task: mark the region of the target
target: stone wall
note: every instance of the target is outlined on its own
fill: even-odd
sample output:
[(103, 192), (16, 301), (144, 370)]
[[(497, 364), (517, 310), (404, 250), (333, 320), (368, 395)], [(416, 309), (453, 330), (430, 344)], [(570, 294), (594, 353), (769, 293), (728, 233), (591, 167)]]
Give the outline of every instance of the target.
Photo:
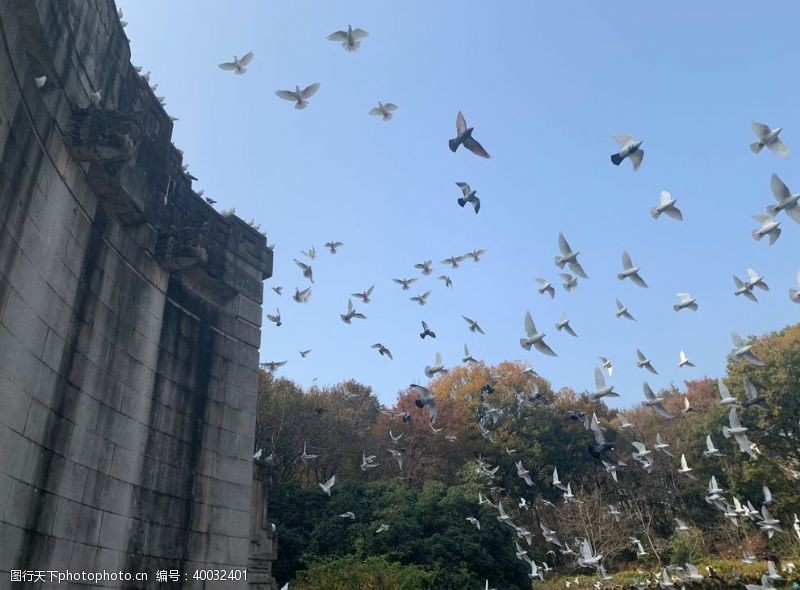
[[(253, 454), (263, 280), (271, 275), (272, 255), (263, 236), (234, 216), (222, 217), (192, 191), (190, 181), (181, 171), (181, 155), (171, 143), (172, 122), (144, 81), (132, 69), (127, 38), (117, 18), (113, 0), (0, 0), (0, 387), (0, 588), (9, 587), (10, 570), (146, 572), (149, 582), (112, 581), (57, 587), (140, 588), (246, 588), (246, 582), (206, 582), (193, 579), (194, 570), (245, 569), (251, 549), (251, 508), (254, 485)], [(179, 570), (182, 580), (165, 585), (155, 582), (156, 570)], [(48, 76), (43, 89), (34, 82), (38, 76)], [(100, 101), (94, 106), (90, 95), (100, 91)], [(37, 583), (18, 587), (56, 587)]]

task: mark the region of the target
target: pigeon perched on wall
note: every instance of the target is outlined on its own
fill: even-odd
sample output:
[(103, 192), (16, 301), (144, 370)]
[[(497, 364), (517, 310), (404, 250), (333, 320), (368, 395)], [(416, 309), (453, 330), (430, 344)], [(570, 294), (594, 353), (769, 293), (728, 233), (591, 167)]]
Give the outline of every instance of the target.
[(784, 129), (780, 127), (773, 129), (766, 124), (755, 121), (751, 123), (751, 128), (758, 138), (756, 142), (750, 144), (750, 149), (757, 154), (765, 147), (766, 147), (775, 154), (784, 159), (788, 159), (789, 155), (789, 151), (778, 135)]
[(369, 35), (369, 33), (363, 29), (357, 28), (353, 29), (351, 25), (348, 25), (347, 31), (340, 30), (330, 34), (327, 38), (329, 41), (340, 42), (345, 51), (350, 52), (355, 52), (360, 48), (361, 40)]
[(247, 71), (247, 67), (254, 57), (254, 53), (251, 51), (240, 58), (234, 55), (234, 58), (232, 62), (226, 62), (220, 63), (218, 67), (221, 69), (229, 71), (234, 71), (236, 75), (244, 75)]
[(628, 158), (632, 165), (634, 171), (638, 170), (642, 162), (644, 153), (641, 147), (643, 141), (634, 139), (632, 136), (625, 134), (621, 134), (611, 137), (621, 148), (619, 152), (611, 155), (610, 159), (615, 166), (619, 166), (624, 159)]
[(456, 120), (457, 136), (453, 139), (449, 140), (449, 147), (451, 151), (455, 152), (462, 143), (465, 148), (477, 155), (484, 158), (491, 158), (489, 154), (478, 141), (473, 138), (472, 135), (474, 128), (470, 127), (468, 128), (463, 114), (459, 110)]
[(286, 90), (276, 90), (275, 93), (278, 97), (288, 101), (292, 101), (295, 102), (294, 108), (300, 110), (305, 109), (309, 104), (307, 100), (317, 92), (320, 86), (320, 83), (314, 83), (302, 89), (297, 85), (294, 91)]

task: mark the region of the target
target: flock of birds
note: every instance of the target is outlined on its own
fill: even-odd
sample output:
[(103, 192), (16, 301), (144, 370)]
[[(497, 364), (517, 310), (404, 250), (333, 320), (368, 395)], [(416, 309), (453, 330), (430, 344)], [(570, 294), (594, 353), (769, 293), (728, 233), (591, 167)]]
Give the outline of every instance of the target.
[[(715, 477), (711, 477), (705, 499), (733, 523), (751, 521), (770, 538), (784, 529), (768, 508), (775, 501), (768, 487), (764, 486), (760, 510), (749, 500), (726, 498)], [(775, 200), (764, 212), (752, 216), (759, 226), (751, 232), (755, 241), (767, 237), (771, 246), (782, 234), (780, 212), (800, 224), (800, 193), (793, 193), (775, 173), (770, 183)], [(738, 449), (756, 460), (761, 451), (747, 437), (748, 430), (739, 420), (737, 409), (766, 403), (753, 384), (744, 379), (745, 401), (733, 397), (723, 382), (718, 379), (719, 405), (730, 407), (727, 425), (721, 435), (736, 442)], [(532, 379), (528, 391), (517, 393), (514, 408), (498, 408), (489, 399), (495, 388), (489, 382), (482, 388), (476, 422), (484, 438), (494, 444), (492, 430), (505, 414), (548, 402)], [(571, 409), (569, 418), (581, 422), (595, 441), (589, 452), (601, 461), (610, 478), (616, 483), (618, 470), (628, 467), (605, 437), (597, 416)], [(603, 580), (610, 579), (603, 565), (603, 555), (594, 551), (588, 538), (576, 539), (572, 543), (562, 542), (555, 531), (540, 523), (542, 537), (563, 555), (575, 557), (579, 567), (596, 569)], [(519, 539), (515, 544), (516, 556), (530, 565), (530, 578), (542, 579), (551, 568), (546, 561), (537, 565), (519, 541), (532, 545), (533, 533), (513, 520), (500, 499), (495, 503), (479, 492), (478, 505), (488, 505), (497, 511), (497, 520), (509, 526)], [(573, 291), (588, 276), (578, 259), (580, 252), (573, 249), (563, 234), (559, 234), (555, 264), (560, 270), (565, 292)], [(669, 566), (633, 586), (637, 588), (670, 588), (704, 579), (696, 567), (688, 563), (683, 566)], [(749, 147), (757, 155), (764, 147), (785, 160), (790, 152), (780, 138), (781, 129), (755, 122), (751, 124), (757, 139)], [(620, 149), (609, 158), (615, 167), (628, 159), (636, 172), (642, 164), (644, 156), (641, 140), (624, 134), (612, 137)], [(647, 474), (652, 471), (655, 453), (674, 458), (671, 446), (658, 434), (650, 450), (644, 442), (634, 441), (631, 457)], [(492, 157), (474, 136), (460, 110), (456, 117), (456, 137), (448, 141), (449, 150), (456, 153), (460, 146), (482, 158)], [(527, 351), (533, 349), (545, 355), (556, 356), (528, 310), (524, 317), (520, 346)], [(438, 411), (436, 398), (428, 388), (415, 383), (409, 386), (418, 408), (427, 410), (427, 421), (435, 435), (445, 430), (436, 426)], [(620, 396), (605, 379), (612, 376), (613, 366), (609, 358), (599, 357), (600, 363), (594, 370), (596, 390), (588, 394), (593, 401)], [(756, 290), (770, 290), (763, 276), (748, 268), (746, 281), (734, 275), (735, 295), (757, 302)], [(304, 110), (321, 86), (317, 82), (301, 88), (274, 91), (278, 98), (294, 103), (294, 108)], [(346, 52), (357, 52), (368, 31), (348, 25), (347, 29), (333, 32), (327, 39), (341, 44)], [(657, 220), (663, 215), (677, 222), (684, 217), (671, 193), (663, 190), (650, 215)], [(345, 312), (339, 315), (345, 324), (367, 316), (353, 305), (353, 298), (365, 306), (371, 302), (375, 286), (351, 294)], [(642, 269), (634, 264), (629, 252), (623, 251), (619, 281), (627, 280), (641, 288), (647, 288)], [(757, 365), (763, 364), (736, 332), (732, 334), (734, 358)], [(456, 182), (461, 194), (456, 203), (462, 208), (469, 204), (478, 215), (482, 202), (467, 182)], [(665, 420), (673, 418), (647, 382), (643, 383), (644, 403)], [(255, 56), (252, 51), (218, 66), (237, 75), (245, 75)], [(784, 579), (770, 560), (760, 584), (747, 584), (748, 590), (773, 589), (773, 583)], [(303, 277), (314, 285), (312, 262), (318, 257), (314, 246), (301, 253), (308, 261), (294, 260)], [(561, 490), (564, 502), (579, 502), (569, 483), (560, 481), (557, 466), (553, 467), (552, 486)], [(398, 106), (390, 102), (379, 102), (368, 114), (390, 122)], [(481, 249), (440, 261), (454, 270), (468, 257), (477, 263), (487, 250)], [(698, 310), (698, 302), (688, 293), (678, 293), (674, 311)], [(390, 428), (389, 435), (393, 447), (388, 450), (402, 472), (404, 452), (396, 446), (404, 434), (395, 435)], [(423, 368), (428, 380), (448, 372), (438, 352), (433, 364)], [(653, 362), (638, 348), (636, 366), (657, 375)], [(706, 459), (723, 456), (708, 433), (703, 454)], [(494, 479), (498, 468), (478, 459), (477, 473)], [(545, 278), (537, 278), (539, 293), (555, 297), (555, 286)], [(680, 454), (677, 471), (684, 476), (695, 479), (684, 452)], [(411, 412), (379, 408), (393, 420), (411, 421)], [(378, 466), (377, 457), (363, 452), (360, 467), (365, 472)], [(636, 321), (629, 308), (616, 298), (616, 317)], [(295, 288), (294, 301), (301, 304), (308, 301), (313, 287)], [(517, 475), (529, 486), (534, 484), (521, 460), (516, 462)], [(404, 291), (409, 291), (419, 276), (392, 279)], [(432, 259), (414, 265), (422, 277), (433, 274)], [(565, 313), (555, 328), (577, 338)], [(426, 290), (408, 298), (422, 307), (426, 304), (432, 290)], [(394, 359), (388, 345), (378, 342), (371, 346), (379, 355)], [(469, 331), (480, 334), (485, 333), (477, 321), (463, 315)], [(329, 496), (336, 481), (335, 474), (318, 486)], [(790, 300), (800, 304), (800, 269), (797, 274), (798, 289), (789, 289)], [(436, 334), (423, 320), (420, 338), (436, 338)], [(338, 240), (323, 244), (333, 256), (344, 244)], [(306, 441), (301, 454), (302, 461), (312, 461), (320, 455), (309, 452)], [(282, 325), (280, 309), (265, 317), (277, 327)], [(288, 361), (270, 361), (261, 365), (271, 373)], [(639, 557), (648, 555), (638, 538), (630, 539)], [(678, 361), (678, 367), (694, 366), (682, 349)], [(688, 533), (690, 529), (684, 520), (676, 517), (677, 531)], [(273, 459), (259, 450), (253, 459), (269, 463)], [(793, 532), (800, 541), (800, 519), (794, 515)], [(448, 274), (438, 276), (446, 288), (452, 288), (452, 280)], [(465, 344), (463, 363), (476, 363)], [(530, 377), (537, 375), (526, 360), (522, 373)], [(518, 511), (528, 510), (531, 502), (520, 497)], [(619, 521), (620, 508), (610, 505), (609, 515)], [(34, 79), (38, 89), (47, 85), (46, 75)], [(355, 521), (357, 516), (349, 510), (338, 517)], [(480, 530), (479, 518), (471, 516), (465, 520)], [(97, 106), (103, 97), (96, 91), (89, 99)], [(378, 535), (390, 529), (389, 525), (383, 522), (375, 531)], [(756, 557), (746, 552), (741, 560), (751, 564)], [(621, 429), (633, 427), (620, 413)], [(149, 84), (150, 73), (136, 69)], [(297, 351), (304, 358), (311, 354), (311, 349)], [(271, 289), (280, 297), (283, 289), (277, 285)], [(692, 409), (686, 397), (684, 412)], [(123, 28), (126, 24), (120, 9), (119, 16)], [(217, 201), (207, 197), (206, 201), (213, 206)], [(551, 502), (540, 498), (540, 502), (552, 506)], [(445, 435), (453, 443), (456, 437)], [(509, 455), (517, 450), (505, 449)], [(157, 97), (164, 106), (164, 97)]]

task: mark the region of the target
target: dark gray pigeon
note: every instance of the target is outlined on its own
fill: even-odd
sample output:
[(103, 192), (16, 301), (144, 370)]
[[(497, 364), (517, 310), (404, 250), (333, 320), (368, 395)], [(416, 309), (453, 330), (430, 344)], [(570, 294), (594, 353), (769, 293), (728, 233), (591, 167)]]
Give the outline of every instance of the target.
[(449, 146), (451, 151), (455, 152), (459, 146), (463, 144), (465, 148), (477, 155), (484, 158), (490, 158), (490, 155), (472, 135), (474, 128), (470, 127), (468, 128), (463, 114), (459, 110), (456, 121), (457, 133), (456, 138), (449, 140)]

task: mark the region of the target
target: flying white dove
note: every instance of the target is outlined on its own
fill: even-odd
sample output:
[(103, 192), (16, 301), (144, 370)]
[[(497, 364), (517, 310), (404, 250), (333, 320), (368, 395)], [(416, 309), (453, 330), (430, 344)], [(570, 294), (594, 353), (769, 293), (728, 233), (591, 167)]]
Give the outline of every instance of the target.
[(669, 443), (665, 443), (661, 437), (660, 432), (656, 436), (656, 442), (654, 445), (654, 449), (663, 453), (669, 456), (674, 456), (670, 450), (671, 445)]
[(550, 282), (543, 278), (536, 278), (537, 283), (538, 281), (539, 286), (538, 290), (539, 294), (544, 294), (546, 291), (550, 296), (552, 300), (555, 295), (555, 289)]
[(790, 190), (776, 174), (773, 174), (771, 178), (771, 189), (774, 197), (777, 203), (767, 206), (767, 212), (775, 217), (780, 211), (785, 211), (794, 221), (800, 223), (800, 193), (792, 194)]
[(696, 312), (699, 307), (696, 301), (689, 293), (677, 293), (676, 295), (679, 299), (678, 303), (673, 305), (674, 311), (678, 312), (683, 309), (689, 309)]
[(622, 317), (633, 321), (637, 321), (635, 319), (629, 311), (627, 305), (623, 304), (617, 297), (616, 302), (617, 311), (616, 309), (615, 315), (617, 318)]
[(682, 454), (680, 460), (681, 466), (678, 472), (683, 474), (692, 479), (697, 479), (691, 474), (692, 468), (689, 467), (684, 454)]
[(276, 328), (282, 325), (281, 316), (279, 309), (276, 308), (276, 315), (268, 314), (266, 314), (267, 319), (272, 322), (276, 324)]
[(433, 366), (426, 366), (424, 370), (425, 375), (431, 380), (436, 374), (440, 373), (444, 374), (449, 371), (443, 367), (443, 364), (441, 354), (437, 352), (435, 357), (435, 361)]
[(381, 117), (383, 121), (387, 121), (391, 120), (393, 116), (393, 112), (398, 108), (396, 104), (390, 103), (384, 103), (378, 102), (378, 106), (373, 108), (369, 111), (369, 115), (377, 116)]
[(716, 405), (738, 405), (738, 400), (731, 395), (729, 390), (725, 384), (722, 380), (718, 378), (717, 382), (720, 399), (716, 403)]
[(627, 250), (624, 250), (622, 254), (623, 272), (618, 274), (617, 277), (621, 281), (629, 277), (631, 281), (638, 286), (646, 289), (648, 286), (638, 273), (641, 268), (633, 266), (632, 260)]
[(612, 374), (613, 368), (612, 362), (607, 358), (599, 355), (598, 359), (599, 359), (601, 363), (601, 367), (607, 370), (609, 376), (613, 375)]
[(779, 135), (783, 128), (779, 127), (772, 130), (768, 125), (758, 122), (751, 122), (751, 128), (759, 139), (750, 145), (750, 149), (757, 154), (765, 147), (766, 147), (775, 154), (784, 159), (788, 159), (789, 155), (789, 151), (780, 138)]
[(566, 311), (563, 311), (561, 318), (555, 325), (557, 331), (564, 331), (574, 337), (577, 337), (577, 335), (570, 325), (570, 321), (567, 317)]
[(732, 332), (731, 336), (734, 346), (733, 356), (738, 359), (741, 359), (756, 366), (765, 366), (764, 362), (757, 358), (751, 349), (753, 345), (745, 345), (743, 341), (737, 332)]
[(427, 260), (421, 263), (415, 264), (415, 268), (420, 270), (423, 276), (429, 276), (432, 272), (432, 260)]
[(312, 284), (314, 283), (313, 278), (313, 270), (311, 266), (295, 259), (293, 259), (296, 265), (302, 270), (303, 276), (309, 280)]
[(654, 374), (659, 374), (652, 365), (651, 361), (637, 348), (636, 350), (637, 362), (637, 368), (643, 368), (649, 371)]
[(752, 288), (749, 284), (745, 282), (735, 275), (733, 275), (733, 279), (735, 287), (734, 295), (738, 296), (741, 295), (750, 300), (757, 303), (759, 301), (753, 292)]
[(756, 241), (760, 241), (765, 235), (769, 235), (769, 245), (774, 244), (781, 234), (782, 231), (779, 226), (781, 222), (774, 219), (774, 217), (768, 214), (754, 214), (750, 216), (760, 224), (759, 228), (751, 232), (753, 237)]
[(580, 252), (572, 250), (569, 244), (563, 235), (563, 233), (559, 233), (558, 240), (561, 256), (555, 256), (555, 263), (559, 268), (563, 269), (565, 265), (569, 265), (570, 269), (578, 276), (582, 278), (588, 278), (588, 277), (577, 259)]
[(317, 92), (320, 86), (320, 83), (314, 83), (301, 90), (297, 85), (294, 91), (286, 90), (278, 90), (274, 92), (278, 97), (288, 101), (292, 101), (295, 102), (294, 108), (300, 110), (304, 109), (310, 104), (306, 101)]
[(682, 221), (683, 217), (681, 211), (675, 206), (676, 200), (672, 198), (671, 194), (666, 191), (661, 191), (659, 205), (656, 207), (651, 208), (651, 216), (657, 220), (662, 213), (675, 220)]
[(643, 160), (644, 153), (641, 147), (643, 141), (634, 139), (632, 136), (625, 134), (619, 134), (611, 137), (621, 148), (619, 152), (611, 155), (610, 159), (615, 166), (619, 166), (624, 159), (628, 158), (631, 162), (634, 171), (638, 170)]
[(331, 489), (335, 482), (336, 477), (334, 473), (324, 484), (320, 483), (318, 484), (325, 493), (330, 497), (331, 493)]
[(471, 355), (469, 350), (466, 344), (464, 346), (464, 357), (462, 358), (462, 362), (466, 364), (466, 363), (470, 363), (477, 364), (478, 361)]
[(350, 52), (356, 52), (360, 47), (360, 40), (368, 36), (368, 32), (359, 28), (353, 29), (351, 25), (348, 25), (347, 31), (340, 30), (330, 34), (327, 38), (329, 41), (340, 42), (345, 51)]
[(531, 347), (533, 347), (543, 354), (550, 356), (558, 356), (544, 341), (545, 333), (539, 333), (536, 328), (530, 312), (527, 310), (524, 320), (524, 324), (527, 338), (520, 338), (520, 344), (523, 349), (530, 351)]
[(247, 70), (246, 66), (250, 63), (255, 54), (251, 51), (240, 58), (237, 58), (234, 54), (234, 58), (232, 62), (226, 62), (219, 64), (219, 68), (224, 70), (233, 71), (238, 75), (243, 75)]
[(705, 458), (713, 457), (717, 457), (722, 456), (722, 453), (715, 447), (710, 435), (706, 435), (706, 450), (702, 451)]
[(562, 279), (564, 281), (563, 285), (564, 291), (571, 292), (577, 288), (577, 278), (568, 273), (559, 273), (559, 275)]
[(695, 367), (695, 364), (691, 362), (683, 350), (681, 348), (679, 355), (679, 361), (678, 366), (679, 368), (686, 367)]
[(599, 401), (602, 397), (619, 397), (619, 394), (613, 391), (614, 387), (613, 385), (607, 385), (604, 376), (600, 367), (595, 367), (594, 373), (596, 386), (597, 390), (595, 392), (588, 394), (590, 399), (595, 402)]
[(666, 409), (663, 405), (663, 399), (656, 396), (652, 389), (647, 382), (643, 382), (643, 391), (646, 398), (644, 404), (649, 407), (653, 408), (658, 414), (665, 418), (669, 419), (674, 418)]

